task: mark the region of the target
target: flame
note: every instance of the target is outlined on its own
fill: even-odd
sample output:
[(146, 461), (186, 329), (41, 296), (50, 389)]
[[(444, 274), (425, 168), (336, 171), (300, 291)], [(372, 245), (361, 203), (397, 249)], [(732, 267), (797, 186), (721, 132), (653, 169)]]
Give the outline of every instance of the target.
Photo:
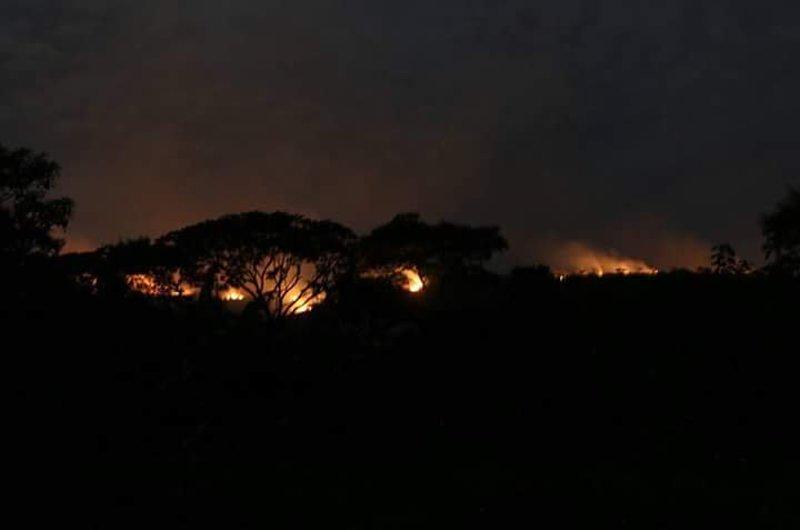
[(142, 274), (132, 274), (126, 276), (126, 283), (130, 289), (139, 293), (152, 296), (158, 295), (158, 289), (155, 280), (150, 275)]
[(658, 274), (658, 269), (639, 259), (624, 257), (612, 251), (605, 251), (594, 249), (585, 244), (572, 242), (563, 246), (556, 260), (560, 279), (568, 275), (591, 275), (602, 277), (607, 274), (618, 274), (625, 275), (638, 274), (651, 275)]
[(302, 288), (296, 287), (287, 295), (288, 299), (288, 305), (293, 306), (291, 312), (293, 314), (300, 314), (309, 312), (316, 306), (326, 299), (326, 294), (322, 292), (315, 295), (311, 293), (302, 294)]
[[(303, 293), (303, 286), (299, 285), (283, 296), (283, 308), (291, 307), (290, 314), (302, 314), (310, 311), (324, 300), (326, 296), (324, 292), (315, 295), (311, 293)], [(245, 300), (249, 297), (242, 291), (235, 288), (229, 288), (220, 293), (220, 298), (225, 301), (236, 302)]]
[(365, 278), (380, 279), (390, 279), (397, 282), (403, 290), (413, 293), (417, 293), (421, 291), (425, 288), (425, 283), (422, 277), (414, 269), (401, 267), (394, 269), (387, 269), (381, 268), (369, 270), (361, 273), (361, 277)]
[[(325, 300), (326, 296), (324, 292), (315, 294), (307, 292), (303, 293), (305, 285), (301, 283), (283, 297), (284, 307), (291, 306), (291, 314), (300, 314), (308, 312)], [(147, 296), (163, 296), (165, 293), (153, 277), (147, 274), (132, 274), (126, 276), (126, 281), (130, 289)], [(243, 290), (231, 287), (219, 292), (219, 299), (228, 302), (237, 302), (246, 300), (248, 296)], [(191, 296), (197, 293), (198, 289), (181, 283), (180, 288), (170, 291), (167, 295), (175, 297)]]
[(245, 300), (246, 297), (244, 293), (239, 290), (235, 288), (228, 288), (228, 289), (220, 293), (220, 298), (225, 301), (240, 301)]
[(415, 271), (411, 269), (403, 269), (398, 272), (403, 275), (405, 279), (405, 282), (403, 286), (404, 289), (412, 293), (418, 293), (424, 289), (424, 283), (422, 279), (419, 274)]
[(176, 282), (170, 285), (178, 285), (174, 288), (165, 293), (164, 286), (160, 286), (153, 276), (148, 274), (130, 274), (125, 277), (128, 287), (132, 290), (144, 295), (151, 296), (163, 296), (180, 297), (193, 295), (197, 290), (185, 284)]

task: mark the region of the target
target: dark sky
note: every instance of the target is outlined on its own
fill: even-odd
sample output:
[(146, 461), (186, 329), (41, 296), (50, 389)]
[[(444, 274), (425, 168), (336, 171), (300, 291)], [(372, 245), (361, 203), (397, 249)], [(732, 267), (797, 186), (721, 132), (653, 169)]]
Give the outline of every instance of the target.
[(642, 258), (661, 267), (700, 264), (712, 242), (729, 241), (748, 257), (759, 258), (758, 214), (771, 207), (800, 176), (800, 3), (796, 0), (754, 1), (644, 0), (403, 0), (227, 0), (0, 0), (0, 143), (44, 149), (64, 165), (63, 191), (78, 201), (71, 233), (73, 248), (139, 235), (152, 235), (209, 217), (249, 209), (280, 209), (333, 218), (362, 231), (389, 219), (395, 212), (417, 210), (428, 219), (499, 224), (512, 242), (511, 262), (552, 261), (562, 244), (580, 244)]

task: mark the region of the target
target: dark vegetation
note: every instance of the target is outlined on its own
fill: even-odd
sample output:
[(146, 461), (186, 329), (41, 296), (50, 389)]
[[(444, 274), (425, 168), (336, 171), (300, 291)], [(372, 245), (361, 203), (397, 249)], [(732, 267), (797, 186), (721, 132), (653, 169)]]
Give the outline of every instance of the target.
[[(39, 155), (2, 149), (0, 159), (2, 206), (2, 319), (7, 381), (13, 397), (11, 458), (19, 469), (13, 484), (34, 499), (32, 512), (52, 506), (41, 499), (79, 493), (80, 522), (90, 528), (388, 528), (533, 527), (556, 528), (800, 528), (798, 404), (799, 335), (798, 196), (796, 190), (763, 220), (768, 267), (753, 272), (727, 244), (715, 247), (710, 269), (641, 276), (569, 277), (560, 283), (545, 266), (526, 267), (498, 276), (482, 265), (506, 244), (497, 229), (423, 223), (416, 215), (402, 215), (362, 239), (340, 225), (282, 213), (227, 216), (173, 232), (156, 241), (132, 240), (87, 254), (60, 256), (50, 229), (65, 225), (70, 203), (46, 199), (58, 168)], [(276, 301), (304, 266), (315, 270), (310, 285), (329, 294), (312, 312), (291, 316)], [(235, 315), (213, 294), (229, 286), (250, 289), (253, 309)], [(424, 291), (413, 295), (398, 288), (397, 268), (417, 269), (428, 280)], [(160, 292), (141, 295), (125, 279), (132, 274), (152, 275)], [(177, 296), (176, 270), (202, 291), (193, 299)], [(382, 274), (360, 275), (365, 268)]]

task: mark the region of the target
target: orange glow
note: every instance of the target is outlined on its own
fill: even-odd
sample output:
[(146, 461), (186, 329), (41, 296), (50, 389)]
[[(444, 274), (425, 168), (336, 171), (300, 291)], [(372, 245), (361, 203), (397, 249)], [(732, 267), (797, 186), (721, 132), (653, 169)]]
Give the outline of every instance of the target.
[(132, 290), (145, 295), (155, 296), (159, 294), (159, 292), (155, 281), (151, 276), (144, 274), (132, 274), (126, 276), (126, 280), (128, 287)]
[(326, 296), (324, 292), (320, 293), (315, 296), (308, 293), (304, 295), (301, 294), (301, 289), (297, 288), (288, 295), (289, 306), (292, 307), (291, 312), (293, 314), (300, 314), (308, 312), (314, 309), (314, 307), (324, 301)]
[(395, 269), (375, 269), (360, 273), (363, 278), (382, 279), (391, 279), (395, 284), (404, 290), (411, 293), (418, 293), (425, 289), (425, 282), (422, 276), (413, 269), (409, 268), (397, 268)]
[[(184, 284), (178, 288), (165, 294), (163, 289), (152, 276), (145, 274), (126, 275), (126, 281), (130, 289), (144, 295), (156, 297), (165, 295), (174, 297), (193, 296), (198, 293), (198, 289)], [(283, 296), (283, 307), (287, 309), (289, 314), (300, 314), (309, 312), (325, 300), (327, 294), (323, 292), (315, 294), (308, 292), (302, 293), (306, 285), (301, 281), (293, 290)], [(237, 302), (244, 301), (250, 298), (243, 290), (231, 287), (219, 292), (219, 299), (228, 302)]]
[(309, 312), (326, 299), (326, 293), (322, 292), (315, 294), (311, 292), (303, 292), (309, 285), (303, 280), (288, 293), (283, 298), (285, 307), (289, 308), (290, 314), (300, 314)]
[(607, 270), (602, 268), (588, 269), (581, 269), (573, 271), (566, 271), (558, 273), (558, 280), (563, 281), (569, 276), (596, 276), (601, 278), (607, 275), (655, 275), (659, 273), (658, 269), (650, 267), (636, 267), (618, 266)]
[(194, 294), (195, 289), (187, 285), (174, 283), (175, 288), (168, 291), (165, 290), (165, 286), (159, 285), (151, 275), (145, 274), (130, 274), (125, 277), (128, 288), (143, 295), (152, 296), (168, 296), (175, 297), (190, 296)]
[(573, 273), (586, 276), (594, 275), (600, 277), (609, 274), (625, 275), (625, 276), (633, 274), (638, 275), (654, 275), (659, 273), (658, 269), (649, 266), (641, 262), (622, 261), (609, 268), (600, 267), (587, 270), (582, 269)]
[(424, 289), (424, 283), (422, 279), (419, 274), (415, 271), (411, 269), (403, 269), (398, 272), (404, 276), (405, 280), (404, 285), (403, 284), (404, 289), (412, 293), (418, 293)]
[(574, 274), (585, 275), (594, 275), (601, 277), (607, 274), (619, 274), (623, 275), (638, 274), (652, 275), (658, 273), (657, 269), (640, 260), (607, 256), (598, 257), (597, 255), (589, 255), (584, 258), (584, 266), (573, 272)]
[[(282, 307), (290, 314), (302, 314), (310, 311), (325, 299), (325, 293), (320, 293), (316, 295), (309, 293), (303, 293), (303, 286), (299, 285), (290, 292), (284, 295)], [(220, 299), (229, 302), (237, 302), (246, 300), (250, 297), (244, 291), (234, 288), (228, 288), (220, 293)]]
[(581, 243), (568, 243), (562, 247), (556, 259), (558, 275), (563, 276), (574, 275), (603, 277), (605, 275), (629, 275), (634, 274), (651, 275), (659, 273), (658, 269), (639, 259), (621, 256), (613, 251), (605, 251), (596, 249)]
[(245, 294), (237, 289), (233, 288), (228, 288), (228, 289), (220, 293), (220, 298), (225, 301), (242, 301), (246, 298)]

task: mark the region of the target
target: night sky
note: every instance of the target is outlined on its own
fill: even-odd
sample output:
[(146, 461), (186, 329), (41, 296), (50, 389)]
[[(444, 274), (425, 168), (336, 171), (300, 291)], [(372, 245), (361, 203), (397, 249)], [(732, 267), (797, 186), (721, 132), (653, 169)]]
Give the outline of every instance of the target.
[(138, 235), (156, 235), (185, 224), (235, 211), (279, 209), (335, 219), (363, 232), (402, 211), (419, 211), (426, 219), (500, 225), (512, 244), (506, 262), (555, 261), (563, 245), (583, 245), (645, 259), (659, 267), (703, 265), (711, 244), (729, 240), (746, 258), (760, 259), (758, 215), (771, 207), (800, 176), (800, 4), (797, 0), (753, 1), (643, 0), (419, 0), (390, 1), (374, 0), (183, 0), (0, 0), (0, 141), (10, 147), (27, 146), (48, 152), (64, 166), (62, 191), (77, 201), (69, 248), (79, 249)]

